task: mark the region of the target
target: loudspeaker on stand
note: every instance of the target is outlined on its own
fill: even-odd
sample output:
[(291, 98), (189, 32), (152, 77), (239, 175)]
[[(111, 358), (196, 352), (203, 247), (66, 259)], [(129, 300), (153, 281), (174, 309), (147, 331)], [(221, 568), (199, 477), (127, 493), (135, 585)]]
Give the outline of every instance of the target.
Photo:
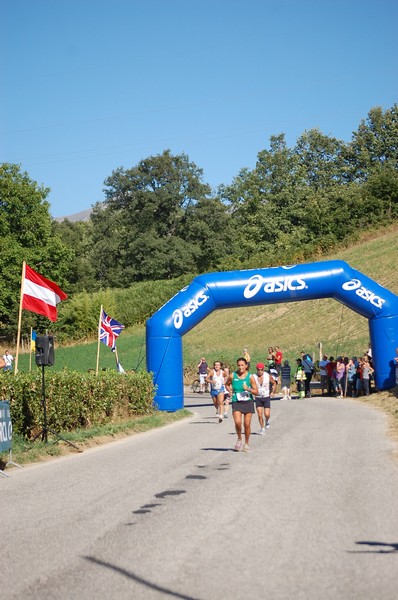
[(37, 366), (49, 366), (54, 365), (54, 359), (55, 361), (54, 352), (54, 336), (36, 336), (36, 353), (35, 357)]

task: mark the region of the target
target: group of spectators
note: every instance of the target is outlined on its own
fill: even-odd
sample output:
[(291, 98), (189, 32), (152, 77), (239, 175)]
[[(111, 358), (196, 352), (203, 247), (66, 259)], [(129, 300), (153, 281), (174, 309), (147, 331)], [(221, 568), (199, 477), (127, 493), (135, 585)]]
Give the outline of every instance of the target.
[(371, 350), (370, 349), (361, 356), (354, 356), (350, 358), (346, 356), (340, 356), (335, 359), (333, 356), (328, 357), (325, 353), (319, 363), (319, 372), (321, 385), (322, 395), (335, 395), (339, 397), (357, 397), (361, 395), (369, 396), (371, 388), (371, 382), (374, 378), (374, 370), (372, 362)]

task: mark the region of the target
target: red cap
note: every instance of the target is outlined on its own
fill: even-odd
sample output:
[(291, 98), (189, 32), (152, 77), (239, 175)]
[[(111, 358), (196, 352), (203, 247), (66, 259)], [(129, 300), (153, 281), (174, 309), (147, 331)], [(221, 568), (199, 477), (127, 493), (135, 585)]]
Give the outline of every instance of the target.
[(256, 368), (259, 369), (265, 369), (265, 365), (262, 363), (257, 363)]

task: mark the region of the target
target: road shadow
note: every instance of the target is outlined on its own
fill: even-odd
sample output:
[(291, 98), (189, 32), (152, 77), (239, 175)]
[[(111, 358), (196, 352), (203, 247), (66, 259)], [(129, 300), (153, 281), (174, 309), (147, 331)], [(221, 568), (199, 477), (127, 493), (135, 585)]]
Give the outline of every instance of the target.
[(103, 561), (91, 556), (84, 556), (85, 559), (99, 566), (104, 567), (113, 571), (144, 586), (170, 596), (184, 600), (199, 600), (201, 599), (179, 593), (154, 583), (141, 577), (130, 571), (107, 562)]
[(202, 448), (201, 450), (205, 451), (209, 451), (226, 452), (234, 452), (234, 449), (232, 448), (218, 448), (211, 447), (207, 448)]
[(348, 551), (348, 553), (372, 553), (385, 554), (398, 553), (398, 543), (389, 543), (373, 541), (358, 541), (354, 543), (358, 544), (356, 545), (368, 546), (373, 549), (356, 550), (352, 551)]

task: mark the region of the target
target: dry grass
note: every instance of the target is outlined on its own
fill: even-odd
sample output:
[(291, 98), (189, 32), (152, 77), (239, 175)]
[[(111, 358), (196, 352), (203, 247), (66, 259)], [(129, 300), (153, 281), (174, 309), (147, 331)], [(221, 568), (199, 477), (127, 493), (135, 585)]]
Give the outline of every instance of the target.
[(398, 460), (398, 386), (393, 389), (388, 391), (380, 392), (372, 394), (368, 397), (364, 396), (358, 398), (357, 400), (366, 404), (374, 407), (386, 413), (388, 417), (389, 429), (389, 434), (395, 443), (394, 457)]

